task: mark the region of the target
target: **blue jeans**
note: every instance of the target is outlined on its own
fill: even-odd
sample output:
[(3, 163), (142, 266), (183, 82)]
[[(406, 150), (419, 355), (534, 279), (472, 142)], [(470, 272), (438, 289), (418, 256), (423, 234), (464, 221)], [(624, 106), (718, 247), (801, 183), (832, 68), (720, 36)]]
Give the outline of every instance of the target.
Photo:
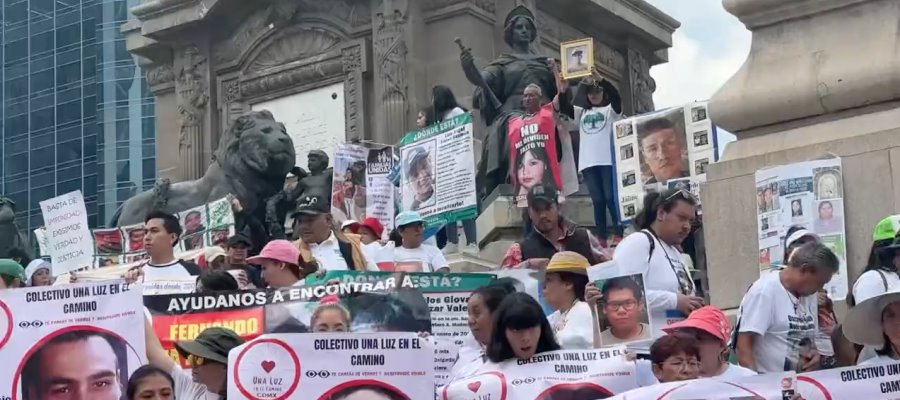
[[(463, 230), (468, 244), (475, 244), (477, 240), (476, 237), (476, 224), (474, 219), (462, 220)], [(457, 223), (456, 222), (445, 225), (447, 240), (448, 243), (459, 244), (459, 240)]]
[(594, 215), (594, 220), (597, 230), (602, 238), (608, 237), (607, 214), (608, 210), (613, 219), (612, 224), (615, 234), (621, 236), (623, 232), (613, 198), (614, 172), (612, 166), (607, 165), (587, 167), (583, 172), (584, 180), (588, 188), (593, 205)]

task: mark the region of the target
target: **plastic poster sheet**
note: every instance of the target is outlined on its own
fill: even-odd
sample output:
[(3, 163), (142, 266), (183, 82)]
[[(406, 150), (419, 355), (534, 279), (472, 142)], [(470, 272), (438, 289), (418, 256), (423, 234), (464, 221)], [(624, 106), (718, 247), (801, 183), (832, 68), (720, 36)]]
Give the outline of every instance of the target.
[(825, 287), (833, 300), (844, 300), (848, 291), (845, 222), (841, 158), (833, 158), (803, 162), (757, 170), (755, 177), (759, 249), (759, 269), (762, 274), (784, 265), (784, 240), (788, 229), (793, 226), (800, 226), (817, 234), (823, 243), (834, 251), (840, 261), (840, 270)]
[(401, 210), (406, 211), (418, 211), (425, 220), (427, 226), (439, 226), (477, 216), (472, 116), (469, 112), (422, 129), (408, 133), (400, 142), (401, 164)]
[(603, 298), (597, 308), (601, 338), (601, 346), (604, 347), (652, 340), (652, 322), (649, 318), (649, 306), (646, 295), (643, 274), (630, 274), (622, 273), (608, 262), (588, 268), (589, 281), (594, 283), (601, 292)]
[(146, 362), (144, 327), (144, 316), (141, 310), (141, 291), (139, 286), (130, 286), (119, 280), (101, 282), (9, 290), (0, 290), (0, 361), (0, 399), (48, 399), (70, 385), (54, 383), (72, 377), (91, 377), (90, 397), (96, 399), (125, 399), (125, 390), (130, 374)]
[(414, 333), (380, 333), (370, 334), (324, 333), (305, 335), (266, 335), (236, 348), (229, 353), (228, 397), (244, 399), (284, 399), (307, 400), (356, 399), (379, 399), (428, 400), (434, 397), (434, 387), (424, 383), (434, 381), (433, 347), (429, 340), (417, 337)]
[(342, 143), (336, 146), (334, 155), (332, 189), (332, 214), (337, 223), (342, 223), (347, 220), (362, 221), (366, 216), (366, 181), (368, 148), (358, 145)]
[(538, 354), (527, 360), (514, 359), (494, 365), (486, 365), (480, 374), (466, 379), (457, 380), (440, 389), (439, 395), (442, 400), (517, 400), (524, 399), (547, 400), (563, 399), (584, 400), (606, 399), (637, 387), (634, 363), (625, 360), (625, 347), (585, 350), (563, 350)]
[(40, 202), (45, 227), (47, 249), (51, 258), (52, 276), (58, 276), (73, 270), (89, 267), (93, 260), (93, 245), (90, 240), (90, 235), (84, 198), (80, 191), (76, 191)]
[(373, 148), (368, 150), (366, 177), (366, 203), (365, 216), (377, 218), (384, 228), (384, 239), (394, 227), (395, 205), (395, 187), (387, 177), (394, 165), (394, 148), (390, 146), (380, 148)]
[(618, 205), (621, 220), (626, 223), (633, 219), (642, 206), (644, 194), (649, 191), (658, 191), (674, 187), (688, 190), (699, 199), (700, 184), (706, 181), (708, 165), (717, 160), (716, 128), (707, 116), (707, 102), (699, 102), (616, 121), (614, 125), (613, 147)]

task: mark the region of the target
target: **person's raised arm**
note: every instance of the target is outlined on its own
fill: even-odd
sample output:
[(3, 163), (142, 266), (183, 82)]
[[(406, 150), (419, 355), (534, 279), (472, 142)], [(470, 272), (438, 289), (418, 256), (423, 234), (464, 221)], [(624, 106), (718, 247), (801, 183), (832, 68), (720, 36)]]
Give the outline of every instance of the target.
[(169, 373), (173, 370), (176, 364), (169, 355), (167, 351), (163, 348), (155, 332), (149, 319), (145, 318), (145, 345), (149, 364), (157, 367)]

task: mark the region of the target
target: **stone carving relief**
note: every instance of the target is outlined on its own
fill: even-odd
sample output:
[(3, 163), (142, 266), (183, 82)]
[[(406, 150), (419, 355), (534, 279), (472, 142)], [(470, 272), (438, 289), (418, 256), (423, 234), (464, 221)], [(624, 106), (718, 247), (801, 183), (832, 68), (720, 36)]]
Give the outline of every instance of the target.
[(344, 83), (345, 101), (345, 118), (348, 138), (362, 138), (362, 134), (360, 112), (361, 105), (359, 101), (362, 83), (360, 82), (363, 69), (362, 47), (358, 45), (342, 49), (341, 59), (343, 72), (347, 75)]
[(629, 79), (633, 96), (634, 114), (639, 114), (649, 112), (655, 109), (652, 96), (656, 88), (655, 80), (651, 77), (649, 71), (650, 67), (648, 62), (640, 52), (633, 49), (628, 49), (629, 75)]
[(151, 87), (173, 82), (174, 80), (174, 76), (171, 65), (163, 64), (161, 65), (157, 65), (146, 69), (146, 82)]
[(269, 68), (282, 66), (290, 62), (320, 55), (336, 48), (343, 40), (339, 37), (322, 29), (301, 27), (287, 29), (277, 34), (277, 38), (261, 51), (257, 55), (249, 67), (248, 72), (256, 71)]
[(209, 100), (207, 86), (203, 83), (205, 75), (204, 70), (207, 60), (200, 53), (199, 49), (194, 46), (188, 46), (182, 50), (180, 67), (176, 83), (177, 99), (176, 97), (180, 128), (179, 135), (179, 152), (181, 164), (184, 172), (184, 178), (193, 179), (203, 174), (203, 163), (196, 153), (201, 152), (202, 134), (201, 123)]
[(434, 11), (449, 6), (461, 3), (470, 3), (488, 13), (494, 13), (496, 10), (495, 0), (426, 0), (422, 10), (427, 11)]
[(408, 17), (408, 0), (380, 0), (375, 17), (375, 26), (373, 44), (376, 66), (377, 79), (382, 84), (380, 102), (384, 116), (385, 125), (385, 131), (404, 132), (407, 126), (406, 121), (409, 110), (407, 99), (408, 94), (407, 69), (407, 58), (408, 50), (405, 38), (405, 27)]
[(239, 100), (241, 97), (241, 92), (240, 83), (237, 79), (234, 79), (223, 82), (222, 86), (222, 90), (223, 100), (226, 102), (233, 102)]

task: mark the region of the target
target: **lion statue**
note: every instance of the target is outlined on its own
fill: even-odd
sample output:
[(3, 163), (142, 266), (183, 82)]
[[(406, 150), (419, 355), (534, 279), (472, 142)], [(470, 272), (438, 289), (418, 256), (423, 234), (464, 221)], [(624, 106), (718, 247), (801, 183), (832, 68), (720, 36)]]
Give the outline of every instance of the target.
[(283, 189), (287, 174), (295, 165), (296, 157), (293, 143), (283, 124), (275, 120), (270, 111), (252, 111), (241, 116), (230, 126), (221, 138), (212, 162), (203, 177), (194, 181), (171, 183), (166, 180), (160, 180), (153, 189), (138, 194), (124, 202), (113, 217), (112, 226), (125, 226), (143, 223), (150, 210), (158, 210), (175, 213), (221, 199), (232, 193), (239, 200), (243, 213), (264, 218), (265, 200)]
[(14, 201), (5, 197), (0, 197), (0, 258), (23, 258), (23, 255), (27, 255), (29, 259), (24, 261), (30, 261), (30, 257), (34, 255), (31, 247), (28, 234), (21, 232), (15, 220), (16, 205)]

